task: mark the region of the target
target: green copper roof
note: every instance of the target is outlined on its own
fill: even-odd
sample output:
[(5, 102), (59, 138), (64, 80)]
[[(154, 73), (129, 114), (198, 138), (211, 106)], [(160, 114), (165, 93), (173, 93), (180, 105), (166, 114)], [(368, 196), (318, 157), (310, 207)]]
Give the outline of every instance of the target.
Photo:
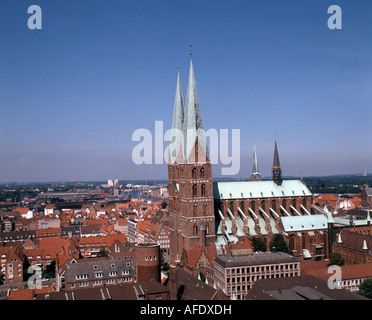
[(266, 181), (242, 181), (220, 182), (214, 182), (213, 186), (214, 198), (222, 200), (231, 199), (243, 199), (266, 198), (284, 197), (303, 196), (311, 196), (312, 194), (303, 181), (299, 180), (283, 180), (282, 185), (276, 185), (271, 179)]
[(324, 214), (319, 214), (315, 215), (293, 216), (281, 217), (284, 230), (287, 232), (296, 231), (296, 232), (301, 231), (317, 230), (322, 229), (327, 229), (328, 225), (327, 218)]

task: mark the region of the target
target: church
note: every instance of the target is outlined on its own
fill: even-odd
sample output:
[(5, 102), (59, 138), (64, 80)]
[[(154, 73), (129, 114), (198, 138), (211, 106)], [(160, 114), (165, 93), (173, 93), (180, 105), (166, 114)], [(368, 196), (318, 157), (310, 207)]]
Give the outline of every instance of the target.
[(288, 246), (296, 256), (306, 259), (320, 260), (327, 257), (328, 240), (327, 231), (328, 212), (312, 204), (313, 195), (302, 180), (283, 179), (277, 142), (275, 138), (272, 172), (272, 180), (262, 180), (258, 167), (256, 149), (253, 150), (253, 169), (248, 181), (234, 181), (214, 182), (212, 176), (212, 168), (206, 141), (192, 60), (190, 58), (190, 65), (186, 99), (184, 99), (179, 72), (178, 73), (173, 112), (168, 168), (169, 208), (171, 240), (171, 261), (177, 264), (187, 263), (190, 254), (196, 248), (214, 248), (215, 255), (222, 255), (236, 246), (251, 249), (251, 239), (259, 236), (268, 245), (275, 234), (282, 234)]

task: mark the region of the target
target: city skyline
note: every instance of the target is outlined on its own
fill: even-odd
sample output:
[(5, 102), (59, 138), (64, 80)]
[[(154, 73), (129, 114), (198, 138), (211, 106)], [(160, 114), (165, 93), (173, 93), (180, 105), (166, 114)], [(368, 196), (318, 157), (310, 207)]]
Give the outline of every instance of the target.
[[(1, 3), (0, 46), (5, 49), (0, 52), (0, 102), (2, 114), (0, 122), (0, 182), (40, 181), (91, 181), (115, 178), (122, 180), (167, 179), (167, 165), (135, 165), (132, 160), (132, 151), (136, 143), (132, 141), (132, 133), (141, 127), (154, 132), (155, 121), (164, 121), (164, 131), (170, 129), (178, 67), (183, 89), (186, 93), (190, 43), (203, 121), (206, 129), (240, 129), (240, 172), (235, 177), (249, 178), (252, 169), (254, 144), (257, 152), (259, 170), (263, 177), (270, 176), (276, 137), (284, 176), (318, 176), (372, 172), (371, 124), (372, 45), (368, 32), (372, 26), (370, 3), (337, 1), (342, 10), (342, 30), (330, 30), (327, 26), (329, 1), (284, 2), (266, 1), (259, 3), (236, 1), (227, 5), (221, 1), (204, 3), (192, 2), (186, 5), (169, 1), (132, 3), (113, 1), (103, 4), (92, 0), (89, 5), (68, 1), (37, 1), (42, 10), (43, 29), (30, 31), (27, 27), (29, 1)], [(213, 176), (219, 177), (219, 165), (213, 165)]]

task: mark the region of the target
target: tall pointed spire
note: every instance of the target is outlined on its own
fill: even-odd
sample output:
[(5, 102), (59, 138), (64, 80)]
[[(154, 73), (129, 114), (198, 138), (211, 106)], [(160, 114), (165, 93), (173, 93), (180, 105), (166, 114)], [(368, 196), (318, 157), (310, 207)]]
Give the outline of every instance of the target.
[[(184, 138), (185, 154), (184, 155), (185, 161), (189, 161), (193, 162), (196, 159), (189, 159), (191, 153), (195, 145), (197, 148), (196, 152), (200, 152), (199, 146), (201, 147), (207, 156), (206, 138), (201, 115), (200, 107), (197, 90), (194, 72), (193, 67), (192, 61), (190, 58), (190, 66), (187, 92), (185, 114), (184, 134)], [(197, 140), (198, 142), (197, 147), (195, 144)]]
[(253, 157), (253, 163), (252, 172), (250, 176), (250, 180), (253, 181), (261, 181), (261, 174), (259, 172), (258, 168), (258, 164), (256, 150), (255, 146), (254, 144)]
[(180, 80), (179, 67), (178, 69), (178, 73), (176, 91), (174, 105), (172, 124), (170, 144), (169, 145), (169, 151), (171, 164), (175, 163), (178, 156), (181, 156), (180, 162), (184, 162), (183, 153), (183, 132), (184, 128), (185, 108), (184, 99)]
[(273, 165), (273, 167), (277, 167), (280, 168), (279, 154), (278, 153), (277, 142), (275, 138), (274, 156)]
[(282, 184), (281, 169), (278, 151), (276, 138), (275, 138), (274, 157), (273, 162), (273, 166), (272, 171), (273, 181), (276, 183), (274, 184), (280, 185)]

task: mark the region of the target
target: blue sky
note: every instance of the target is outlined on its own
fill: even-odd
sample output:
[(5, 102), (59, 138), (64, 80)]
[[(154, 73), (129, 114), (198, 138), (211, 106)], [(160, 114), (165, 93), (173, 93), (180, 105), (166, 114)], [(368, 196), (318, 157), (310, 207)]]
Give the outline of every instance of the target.
[[(192, 44), (193, 62), (205, 129), (240, 129), (241, 152), (239, 177), (249, 177), (254, 142), (258, 153), (259, 168), (263, 176), (270, 175), (276, 135), (283, 175), (310, 176), (350, 173), (372, 172), (372, 37), (372, 2), (363, 0), (239, 1), (136, 1), (11, 0), (0, 0), (0, 182), (25, 181), (132, 179), (167, 179), (167, 165), (134, 165), (131, 152), (138, 142), (131, 141), (135, 129), (145, 128), (153, 132), (156, 119), (164, 121), (165, 131), (171, 124), (178, 65), (185, 96), (189, 66), (189, 45)], [(327, 27), (328, 7), (335, 4), (342, 8), (342, 30), (331, 30)], [(35, 3), (42, 8), (42, 30), (29, 30), (27, 8)], [(213, 175), (220, 176), (219, 166), (214, 166)]]

